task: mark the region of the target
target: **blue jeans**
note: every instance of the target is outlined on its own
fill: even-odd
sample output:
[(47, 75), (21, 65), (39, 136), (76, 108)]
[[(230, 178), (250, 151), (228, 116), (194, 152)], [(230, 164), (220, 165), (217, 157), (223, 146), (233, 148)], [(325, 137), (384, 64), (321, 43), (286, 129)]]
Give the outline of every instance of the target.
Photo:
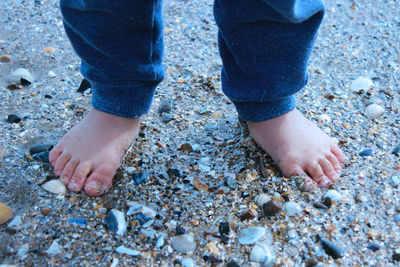
[[(221, 78), (223, 91), (234, 104), (241, 118), (247, 121), (260, 121), (267, 120), (291, 111), (296, 106), (294, 94), (305, 86), (308, 77), (307, 64), (324, 12), (323, 0), (214, 0), (214, 14), (219, 30), (218, 37), (220, 53), (223, 63)], [(164, 46), (163, 41), (162, 0), (61, 0), (60, 3), (66, 32), (76, 52), (82, 60), (81, 73), (92, 83), (92, 104), (94, 108), (119, 116), (132, 118), (141, 116), (149, 111), (156, 86), (163, 80), (165, 74), (162, 63)]]

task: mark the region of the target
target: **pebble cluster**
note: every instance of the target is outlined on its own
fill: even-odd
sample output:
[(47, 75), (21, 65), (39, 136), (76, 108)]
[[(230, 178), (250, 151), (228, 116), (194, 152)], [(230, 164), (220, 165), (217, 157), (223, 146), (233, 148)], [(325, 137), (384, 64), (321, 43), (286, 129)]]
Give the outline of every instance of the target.
[(304, 177), (283, 178), (270, 159), (251, 139), (236, 115), (233, 106), (222, 93), (219, 72), (221, 65), (217, 50), (217, 30), (212, 17), (212, 0), (196, 1), (177, 0), (165, 1), (166, 80), (159, 87), (150, 113), (143, 118), (139, 136), (123, 160), (112, 187), (104, 196), (95, 198), (69, 192), (54, 174), (48, 162), (48, 153), (64, 133), (83, 117), (90, 107), (90, 84), (79, 74), (79, 61), (74, 55), (63, 30), (57, 1), (19, 1), (5, 0), (0, 2), (0, 22), (2, 29), (0, 40), (0, 100), (2, 104), (0, 126), (0, 266), (94, 265), (105, 266), (350, 266), (398, 266), (400, 261), (400, 147), (399, 6), (395, 0), (359, 1), (346, 3), (337, 0), (327, 3), (327, 13), (311, 59), (309, 85), (298, 97), (299, 109), (336, 140), (348, 157), (340, 180), (328, 189), (317, 189), (304, 182)]

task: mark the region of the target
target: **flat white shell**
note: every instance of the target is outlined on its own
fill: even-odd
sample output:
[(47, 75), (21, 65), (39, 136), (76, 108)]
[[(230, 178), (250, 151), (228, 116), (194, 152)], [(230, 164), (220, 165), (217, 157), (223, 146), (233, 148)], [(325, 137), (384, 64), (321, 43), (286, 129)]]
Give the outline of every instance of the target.
[(360, 77), (358, 78), (352, 82), (351, 87), (351, 91), (356, 92), (356, 91), (365, 90), (369, 90), (372, 86), (373, 88), (373, 81), (366, 77)]
[(66, 188), (64, 184), (59, 180), (52, 180), (47, 182), (42, 185), (42, 188), (49, 192), (56, 194), (62, 194), (66, 193)]
[(250, 260), (254, 262), (265, 263), (263, 264), (267, 265), (273, 262), (273, 254), (269, 246), (262, 244), (256, 244), (253, 248), (250, 254)]

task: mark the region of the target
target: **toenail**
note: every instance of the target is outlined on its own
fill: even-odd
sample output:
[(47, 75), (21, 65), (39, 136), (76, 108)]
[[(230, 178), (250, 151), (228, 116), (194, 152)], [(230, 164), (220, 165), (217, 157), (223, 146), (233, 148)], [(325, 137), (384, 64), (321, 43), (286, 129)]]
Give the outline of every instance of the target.
[(69, 184), (69, 188), (74, 191), (78, 189), (78, 186), (76, 182), (72, 182)]

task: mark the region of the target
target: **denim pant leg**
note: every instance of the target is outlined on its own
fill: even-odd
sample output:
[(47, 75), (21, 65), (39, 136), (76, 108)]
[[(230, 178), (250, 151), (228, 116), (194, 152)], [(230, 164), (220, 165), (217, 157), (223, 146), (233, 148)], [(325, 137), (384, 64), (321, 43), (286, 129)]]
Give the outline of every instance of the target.
[(93, 107), (108, 113), (131, 118), (138, 117), (148, 112), (150, 108), (155, 89), (165, 76), (162, 63), (163, 46), (162, 0), (120, 0), (116, 1), (102, 0), (60, 0), (60, 3), (65, 29), (74, 49), (81, 59), (81, 72), (91, 83), (93, 92), (92, 99)]
[(241, 118), (247, 121), (261, 121), (270, 119), (291, 111), (296, 106), (294, 94), (304, 87), (308, 78), (307, 65), (324, 12), (324, 3), (320, 0), (215, 0), (214, 7), (214, 14), (219, 30), (218, 36), (220, 53), (223, 61), (222, 76), (222, 87), (224, 92), (234, 104)]

